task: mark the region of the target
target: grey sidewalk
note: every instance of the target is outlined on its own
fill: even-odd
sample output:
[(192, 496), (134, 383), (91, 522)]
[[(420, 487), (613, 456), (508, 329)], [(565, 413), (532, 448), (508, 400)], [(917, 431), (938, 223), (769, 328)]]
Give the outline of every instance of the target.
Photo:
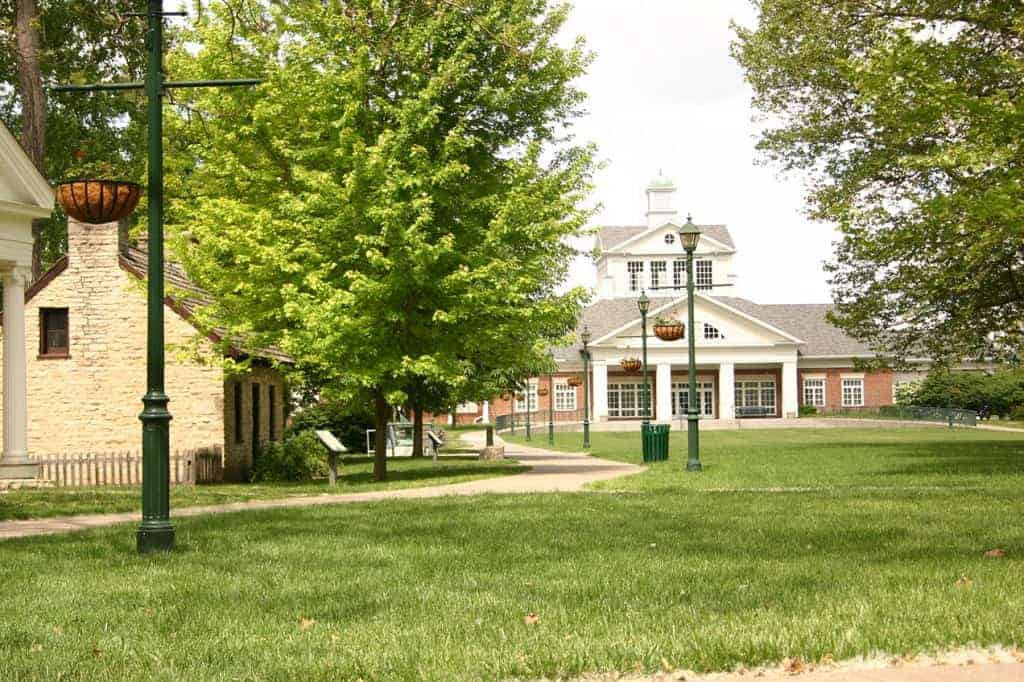
[[(172, 510), (172, 518), (266, 509), (293, 508), (399, 499), (414, 499), (491, 494), (570, 492), (580, 491), (590, 482), (610, 479), (643, 471), (643, 467), (589, 457), (581, 454), (559, 453), (520, 446), (507, 446), (507, 456), (531, 467), (528, 471), (519, 474), (440, 486), (361, 493), (293, 497), (274, 500), (262, 500), (213, 506), (185, 507)], [(0, 540), (31, 536), (71, 532), (140, 521), (139, 512), (129, 512), (0, 522)]]

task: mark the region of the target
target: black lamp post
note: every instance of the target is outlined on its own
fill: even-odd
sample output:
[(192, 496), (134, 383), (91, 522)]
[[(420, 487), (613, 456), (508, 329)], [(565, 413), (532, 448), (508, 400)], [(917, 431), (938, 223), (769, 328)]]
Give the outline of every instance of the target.
[(680, 239), (687, 256), (688, 325), (687, 329), (688, 347), (688, 370), (689, 380), (687, 413), (688, 433), (688, 458), (686, 470), (698, 472), (702, 470), (699, 453), (699, 417), (697, 407), (696, 384), (694, 298), (695, 293), (694, 270), (694, 254), (701, 236), (701, 230), (692, 222), (692, 218), (688, 215), (687, 222), (679, 231)]
[(642, 433), (646, 434), (650, 421), (648, 381), (647, 335), (647, 315), (650, 309), (650, 301), (643, 290), (637, 304), (642, 320), (642, 362), (643, 366), (642, 370), (643, 374), (642, 413)]
[(588, 364), (590, 359), (589, 354), (589, 345), (591, 338), (591, 334), (588, 326), (585, 326), (581, 336), (583, 347), (581, 352), (583, 360), (584, 375), (583, 379), (584, 391), (584, 411), (583, 434), (583, 449), (589, 449), (590, 447), (589, 396), (589, 375)]

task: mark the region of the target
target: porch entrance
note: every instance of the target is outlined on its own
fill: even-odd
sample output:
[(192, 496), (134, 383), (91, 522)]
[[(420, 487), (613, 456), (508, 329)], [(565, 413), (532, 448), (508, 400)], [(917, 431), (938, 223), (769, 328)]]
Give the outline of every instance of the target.
[[(702, 418), (714, 419), (716, 416), (714, 394), (714, 381), (698, 381), (696, 384), (697, 390), (696, 398), (698, 415)], [(673, 382), (672, 387), (672, 417), (685, 416), (688, 408), (689, 394), (689, 386), (688, 382)]]

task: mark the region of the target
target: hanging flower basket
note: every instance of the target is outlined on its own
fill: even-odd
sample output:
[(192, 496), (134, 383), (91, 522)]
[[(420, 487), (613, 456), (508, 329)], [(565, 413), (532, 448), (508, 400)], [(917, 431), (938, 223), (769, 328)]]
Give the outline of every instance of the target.
[(549, 389), (546, 387), (541, 386), (537, 388), (537, 395), (541, 397), (547, 396), (549, 393)]
[(583, 378), (576, 376), (572, 376), (567, 379), (567, 383), (569, 386), (576, 387), (582, 386), (583, 382)]
[(654, 333), (658, 338), (664, 341), (675, 341), (681, 339), (685, 334), (685, 326), (681, 321), (671, 318), (658, 318), (655, 322), (653, 327)]
[(627, 357), (629, 358), (624, 358), (620, 361), (620, 365), (624, 371), (631, 374), (635, 374), (640, 372), (642, 365), (642, 363), (640, 359), (633, 357)]
[(512, 394), (508, 391), (506, 391), (501, 394), (501, 399), (505, 401), (511, 400), (510, 399)]
[(76, 220), (90, 224), (100, 224), (119, 221), (132, 213), (138, 204), (141, 194), (141, 188), (138, 183), (115, 180), (103, 180), (87, 179), (67, 182), (58, 186), (56, 193), (57, 199), (65, 213)]

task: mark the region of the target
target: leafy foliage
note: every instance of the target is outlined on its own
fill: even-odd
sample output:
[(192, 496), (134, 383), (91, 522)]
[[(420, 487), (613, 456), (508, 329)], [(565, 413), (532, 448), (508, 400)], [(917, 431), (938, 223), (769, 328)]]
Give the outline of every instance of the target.
[(866, 3), (831, 0), (761, 0), (756, 28), (738, 28), (734, 52), (754, 90), (754, 105), (765, 114), (767, 126), (758, 145), (768, 161), (808, 176), (810, 213), (814, 218), (836, 222), (844, 236), (829, 269), (837, 307), (832, 319), (849, 333), (900, 359), (923, 353), (936, 358), (961, 358), (965, 355), (1000, 352), (1015, 356), (1020, 343), (1024, 310), (1024, 93), (1024, 24), (1019, 3), (1012, 0), (874, 0)]
[(255, 460), (252, 476), (252, 482), (274, 482), (305, 481), (326, 475), (326, 451), (313, 431), (307, 430), (292, 435), (281, 442), (268, 442), (262, 445)]
[[(581, 108), (584, 97), (572, 84), (589, 60), (580, 43), (565, 49), (556, 40), (568, 8), (539, 0), (437, 2), (433, 0), (265, 3), (246, 0), (212, 3), (184, 38), (202, 49), (177, 51), (168, 62), (181, 77), (263, 76), (260, 88), (192, 92), (169, 127), (176, 148), (171, 218), (187, 236), (177, 249), (195, 280), (214, 294), (218, 304), (205, 310), (206, 321), (248, 335), (254, 343), (278, 345), (297, 359), (299, 371), (317, 378), (326, 398), (356, 399), (370, 396), (380, 428), (390, 405), (404, 404), (420, 390), (433, 403), (482, 395), (549, 364), (548, 344), (561, 342), (572, 329), (586, 294), (580, 288), (558, 293), (574, 254), (566, 238), (579, 234), (590, 213), (580, 208), (590, 188), (592, 150), (560, 137)], [(377, 441), (378, 476), (385, 467), (383, 442)]]
[[(78, 0), (48, 0), (40, 3), (41, 70), (44, 84), (111, 82), (143, 80), (145, 61), (145, 19), (124, 17), (126, 13), (140, 10), (139, 3), (129, 0), (103, 0), (99, 2), (82, 2)], [(62, 94), (48, 93), (45, 168), (39, 169), (54, 185), (76, 174), (72, 169), (84, 159), (95, 164), (109, 164), (118, 170), (119, 179), (138, 180), (143, 176), (145, 167), (145, 99), (140, 92), (95, 94), (71, 93)], [(13, 20), (16, 0), (0, 1), (0, 66), (0, 118), (17, 137), (21, 133), (20, 98)], [(42, 228), (40, 239), (42, 266), (46, 267), (63, 255), (66, 249), (66, 221), (59, 208)]]
[(350, 452), (359, 453), (366, 451), (366, 430), (374, 428), (373, 414), (362, 404), (348, 404), (338, 401), (325, 401), (303, 409), (293, 416), (288, 430), (288, 434), (320, 429), (330, 430)]
[(986, 408), (994, 415), (1009, 416), (1016, 410), (1024, 406), (1024, 370), (1008, 369), (989, 374), (982, 372), (949, 372), (942, 370), (932, 372), (906, 395), (900, 396), (901, 403), (933, 407), (945, 407), (950, 404), (955, 407), (979, 411)]

